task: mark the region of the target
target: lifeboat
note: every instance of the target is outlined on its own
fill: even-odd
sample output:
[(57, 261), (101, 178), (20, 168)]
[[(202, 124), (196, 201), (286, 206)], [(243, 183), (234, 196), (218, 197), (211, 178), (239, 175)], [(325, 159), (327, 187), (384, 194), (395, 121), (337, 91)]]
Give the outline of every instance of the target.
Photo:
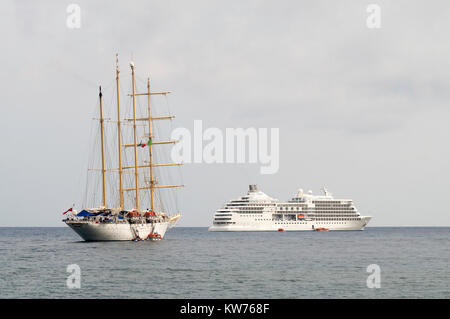
[(141, 215), (137, 212), (133, 211), (126, 214), (128, 215), (125, 216), (130, 217), (138, 217)]
[(283, 228), (279, 228), (278, 231), (279, 232), (281, 232), (285, 230)]
[(163, 239), (162, 238), (162, 236), (161, 235), (157, 233), (152, 233), (154, 234), (149, 234), (147, 238), (147, 239), (155, 241)]
[(298, 217), (296, 218), (300, 219), (304, 219), (306, 217), (302, 214), (300, 214), (296, 216)]
[(329, 229), (328, 228), (320, 227), (318, 228), (313, 229), (316, 231), (329, 231)]
[(155, 212), (151, 211), (149, 211), (145, 213), (144, 216), (145, 217), (154, 217), (156, 216)]

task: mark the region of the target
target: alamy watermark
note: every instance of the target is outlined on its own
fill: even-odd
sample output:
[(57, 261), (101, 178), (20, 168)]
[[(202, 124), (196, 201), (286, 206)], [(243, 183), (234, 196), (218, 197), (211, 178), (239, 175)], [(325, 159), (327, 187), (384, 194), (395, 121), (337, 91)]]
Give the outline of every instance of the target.
[(81, 28), (81, 9), (79, 5), (77, 4), (69, 4), (66, 9), (66, 13), (69, 14), (66, 19), (66, 24), (67, 28), (72, 29), (77, 29)]
[(69, 265), (68, 265), (66, 270), (68, 273), (72, 273), (67, 277), (66, 284), (67, 288), (72, 289), (80, 289), (81, 287), (81, 268), (76, 264), (71, 264)]
[(371, 273), (368, 277), (366, 283), (368, 288), (381, 288), (381, 269), (379, 265), (375, 264), (372, 264), (367, 267), (366, 272)]
[(193, 163), (258, 163), (261, 165), (260, 170), (260, 174), (274, 174), (278, 172), (279, 166), (279, 128), (226, 128), (224, 132), (218, 128), (208, 128), (203, 131), (203, 122), (200, 120), (195, 120), (193, 134), (186, 128), (178, 128), (172, 131), (171, 139), (180, 141), (172, 148), (171, 157), (174, 162)]
[(377, 29), (381, 28), (381, 7), (377, 4), (369, 4), (366, 9), (367, 13), (369, 13), (369, 15), (366, 20), (366, 24), (367, 28), (372, 29)]
[[(66, 24), (67, 28), (72, 29), (77, 29), (81, 28), (81, 8), (78, 4), (72, 3), (67, 6), (66, 11), (68, 15), (66, 19)], [(377, 29), (381, 28), (381, 9), (380, 5), (374, 3), (370, 4), (366, 7), (366, 12), (369, 14), (366, 20), (366, 24), (367, 28), (372, 29)]]

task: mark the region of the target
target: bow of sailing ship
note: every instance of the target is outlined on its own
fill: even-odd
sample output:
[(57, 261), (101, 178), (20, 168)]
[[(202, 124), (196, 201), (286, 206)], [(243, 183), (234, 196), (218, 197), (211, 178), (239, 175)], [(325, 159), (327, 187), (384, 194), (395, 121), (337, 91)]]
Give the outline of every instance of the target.
[[(132, 118), (121, 119), (119, 88), (119, 68), (116, 54), (116, 85), (117, 107), (117, 169), (107, 169), (105, 162), (105, 139), (102, 91), (100, 86), (99, 93), (99, 113), (101, 153), (102, 205), (96, 208), (86, 208), (77, 213), (70, 208), (66, 213), (70, 211), (69, 216), (63, 221), (86, 241), (147, 240), (159, 240), (163, 238), (167, 230), (176, 223), (181, 216), (180, 213), (170, 214), (160, 205), (156, 205), (157, 195), (156, 190), (181, 187), (184, 185), (160, 185), (154, 171), (154, 167), (178, 166), (182, 163), (154, 163), (154, 149), (160, 145), (175, 143), (177, 141), (156, 141), (152, 132), (153, 122), (159, 120), (171, 120), (175, 116), (152, 116), (150, 98), (154, 95), (166, 95), (171, 92), (156, 92), (150, 91), (150, 79), (147, 77), (147, 92), (136, 93), (135, 72), (134, 62), (130, 62), (132, 85), (132, 91), (129, 95), (132, 100)], [(119, 199), (111, 199), (108, 205), (106, 173), (111, 171), (118, 172), (118, 183), (117, 187)], [(130, 125), (133, 129), (133, 141), (129, 144), (122, 144), (122, 130), (123, 122)], [(147, 97), (146, 114), (141, 117), (137, 117), (136, 102), (138, 96)], [(124, 149), (132, 150), (133, 163), (124, 163), (123, 158)], [(143, 195), (148, 197), (149, 209), (141, 209), (140, 199)], [(125, 173), (130, 173), (127, 181), (132, 183), (125, 188), (124, 179)], [(143, 137), (138, 135), (138, 124), (145, 129)], [(148, 153), (143, 156), (142, 150), (148, 149)], [(145, 143), (137, 142), (144, 137)], [(123, 194), (131, 195), (132, 200), (125, 201), (131, 197)], [(110, 204), (116, 201), (119, 205), (114, 205)]]

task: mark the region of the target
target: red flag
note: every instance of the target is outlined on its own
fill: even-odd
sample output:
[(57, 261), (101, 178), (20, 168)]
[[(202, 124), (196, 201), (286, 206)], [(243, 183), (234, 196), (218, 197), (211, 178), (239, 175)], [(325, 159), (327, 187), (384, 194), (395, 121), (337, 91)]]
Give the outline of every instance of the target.
[(68, 211), (63, 212), (63, 215), (70, 211), (73, 211), (73, 207), (67, 210)]

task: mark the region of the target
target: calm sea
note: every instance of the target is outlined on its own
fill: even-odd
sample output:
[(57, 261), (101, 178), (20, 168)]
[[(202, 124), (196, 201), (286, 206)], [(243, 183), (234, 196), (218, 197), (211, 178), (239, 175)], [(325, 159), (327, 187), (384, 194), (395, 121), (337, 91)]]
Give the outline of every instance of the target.
[[(166, 235), (165, 239), (159, 242), (83, 242), (69, 227), (59, 228), (0, 228), (0, 298), (7, 298), (266, 298), (450, 298), (450, 228), (382, 228), (370, 227), (363, 231), (343, 232), (296, 232), (226, 233), (208, 232), (206, 228), (173, 228)], [(81, 289), (69, 289), (66, 284), (68, 276), (67, 265), (77, 264), (81, 271)], [(380, 288), (367, 288), (367, 267), (373, 264), (380, 266)]]

